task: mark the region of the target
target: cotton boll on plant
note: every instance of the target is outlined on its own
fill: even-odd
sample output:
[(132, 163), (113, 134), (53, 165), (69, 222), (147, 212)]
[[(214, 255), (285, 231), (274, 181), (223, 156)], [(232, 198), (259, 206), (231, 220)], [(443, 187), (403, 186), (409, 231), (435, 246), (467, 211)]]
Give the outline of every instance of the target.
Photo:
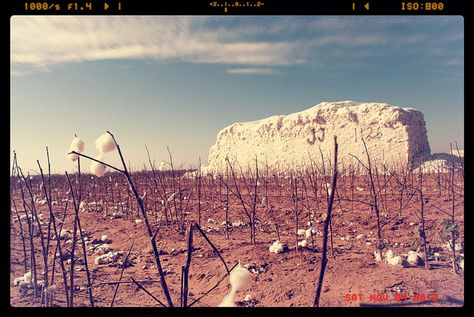
[(74, 137), (71, 143), (70, 147), (70, 151), (74, 151), (80, 153), (84, 152), (85, 144), (83, 140), (77, 137)]
[(104, 153), (110, 152), (116, 149), (116, 145), (112, 137), (109, 133), (104, 133), (96, 139), (95, 144), (99, 152)]
[(72, 161), (75, 161), (80, 157), (76, 154), (68, 154), (70, 151), (66, 154), (68, 158)]
[[(90, 166), (90, 172), (96, 176), (100, 177), (104, 175), (106, 171), (106, 167), (104, 164), (93, 161)], [(102, 160), (102, 155), (99, 155), (96, 159), (98, 160)]]
[(246, 268), (240, 265), (240, 261), (236, 268), (231, 271), (229, 279), (231, 286), (231, 290), (229, 294), (225, 296), (221, 303), (220, 302), (219, 307), (236, 307), (235, 302), (236, 292), (239, 290), (249, 282), (251, 275), (250, 271)]
[[(73, 151), (78, 153), (82, 153), (84, 150), (85, 144), (83, 140), (75, 136), (71, 142), (68, 153), (72, 152)], [(79, 158), (79, 155), (75, 154), (67, 154), (67, 156), (70, 160), (75, 161)]]

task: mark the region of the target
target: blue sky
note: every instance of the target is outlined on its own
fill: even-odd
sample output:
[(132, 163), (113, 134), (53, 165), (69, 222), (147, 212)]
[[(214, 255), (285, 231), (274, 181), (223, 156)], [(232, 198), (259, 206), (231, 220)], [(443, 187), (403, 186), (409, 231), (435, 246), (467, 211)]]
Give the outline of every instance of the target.
[[(75, 133), (86, 142), (85, 153), (96, 157), (95, 139), (107, 130), (114, 133), (132, 167), (140, 170), (147, 161), (145, 143), (158, 164), (163, 159), (167, 160), (166, 145), (170, 146), (176, 165), (196, 166), (199, 156), (206, 164), (209, 149), (221, 129), (234, 122), (251, 121), (278, 114), (287, 114), (303, 110), (323, 101), (353, 100), (367, 102), (385, 102), (403, 107), (412, 107), (424, 112), (432, 152), (448, 152), (450, 141), (456, 141), (464, 149), (464, 20), (458, 16), (414, 16), (410, 17), (330, 16), (192, 17), (135, 16), (120, 17), (16, 16), (11, 19), (11, 150), (17, 152), (22, 168), (37, 170), (36, 159), (45, 162), (45, 146), (49, 147), (53, 172), (74, 171), (75, 165), (64, 156)], [(117, 164), (118, 158), (116, 152), (105, 154), (104, 160)]]

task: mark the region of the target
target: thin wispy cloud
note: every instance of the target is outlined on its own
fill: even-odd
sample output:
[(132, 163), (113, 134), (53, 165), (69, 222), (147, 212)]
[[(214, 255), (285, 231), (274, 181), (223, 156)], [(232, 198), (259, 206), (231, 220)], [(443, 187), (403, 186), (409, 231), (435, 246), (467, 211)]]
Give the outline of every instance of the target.
[(13, 65), (26, 65), (37, 68), (66, 63), (114, 59), (141, 59), (174, 60), (199, 63), (241, 64), (250, 65), (287, 65), (305, 62), (296, 57), (297, 44), (290, 41), (246, 41), (243, 36), (232, 41), (226, 40), (226, 34), (221, 30), (209, 30), (202, 27), (203, 18), (152, 17), (17, 17), (12, 18), (12, 36), (11, 61)]
[(277, 72), (271, 68), (235, 68), (233, 69), (229, 69), (228, 68), (227, 73), (231, 74), (242, 75), (272, 75), (277, 74)]
[[(462, 41), (462, 30), (450, 29), (450, 19), (444, 18), (435, 21), (432, 17), (344, 17), (338, 16), (316, 17), (204, 17), (128, 16), (124, 17), (84, 16), (14, 16), (11, 20), (11, 75), (20, 75), (38, 71), (46, 71), (58, 65), (89, 61), (112, 60), (148, 60), (230, 65), (228, 74), (266, 74), (275, 73), (278, 67), (306, 64), (317, 68), (332, 64), (345, 65), (334, 52), (343, 49), (350, 58), (362, 60), (372, 53), (379, 56), (378, 47), (393, 53), (406, 54), (418, 51), (430, 52), (443, 51), (447, 45)], [(442, 24), (447, 31), (443, 33), (426, 31), (434, 21)], [(458, 56), (449, 56), (454, 60)], [(445, 58), (439, 65), (445, 64)]]

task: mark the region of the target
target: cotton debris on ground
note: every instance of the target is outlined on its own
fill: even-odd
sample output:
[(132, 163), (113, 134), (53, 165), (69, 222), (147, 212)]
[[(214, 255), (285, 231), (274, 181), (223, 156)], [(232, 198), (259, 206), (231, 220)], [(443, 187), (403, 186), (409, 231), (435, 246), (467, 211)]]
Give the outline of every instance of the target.
[(407, 262), (412, 265), (423, 265), (424, 262), (421, 255), (418, 252), (410, 250), (408, 253), (407, 258)]
[(272, 253), (276, 253), (276, 254), (284, 252), (287, 248), (286, 244), (282, 244), (279, 240), (275, 240), (272, 245), (269, 247), (269, 251)]

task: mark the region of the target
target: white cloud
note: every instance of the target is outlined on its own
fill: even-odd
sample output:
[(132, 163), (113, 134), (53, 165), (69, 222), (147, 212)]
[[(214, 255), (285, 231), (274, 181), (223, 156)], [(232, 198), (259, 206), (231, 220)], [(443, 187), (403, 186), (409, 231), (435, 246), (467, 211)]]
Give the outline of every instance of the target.
[(462, 65), (463, 63), (463, 61), (459, 59), (452, 59), (454, 60), (450, 60), (445, 63), (445, 65), (450, 66)]
[[(451, 18), (431, 17), (345, 17), (338, 16), (312, 17), (270, 16), (263, 17), (143, 16), (15, 16), (11, 20), (11, 75), (23, 75), (39, 71), (47, 71), (58, 65), (87, 61), (108, 60), (154, 60), (231, 65), (227, 71), (231, 74), (275, 74), (278, 66), (306, 64), (311, 67), (325, 67), (337, 64), (339, 68), (355, 63), (362, 63), (371, 56), (378, 56), (382, 53), (405, 54), (416, 57), (437, 52), (453, 51), (448, 45), (462, 41), (462, 29)], [(448, 31), (442, 33), (429, 31), (428, 27), (437, 23), (438, 19)], [(458, 55), (447, 59), (456, 59)]]
[(11, 61), (14, 66), (48, 67), (52, 65), (74, 62), (114, 59), (142, 59), (175, 60), (200, 63), (238, 64), (253, 65), (288, 65), (305, 62), (300, 58), (296, 57), (297, 43), (288, 41), (245, 41), (244, 36), (236, 36), (235, 30), (228, 30), (235, 35), (229, 40), (224, 29), (213, 30), (205, 28), (206, 17), (104, 17), (98, 16), (88, 17), (48, 16), (14, 16), (11, 21)]
[(248, 75), (269, 75), (276, 74), (276, 72), (271, 68), (235, 68), (233, 69), (228, 69), (227, 72), (231, 74)]

